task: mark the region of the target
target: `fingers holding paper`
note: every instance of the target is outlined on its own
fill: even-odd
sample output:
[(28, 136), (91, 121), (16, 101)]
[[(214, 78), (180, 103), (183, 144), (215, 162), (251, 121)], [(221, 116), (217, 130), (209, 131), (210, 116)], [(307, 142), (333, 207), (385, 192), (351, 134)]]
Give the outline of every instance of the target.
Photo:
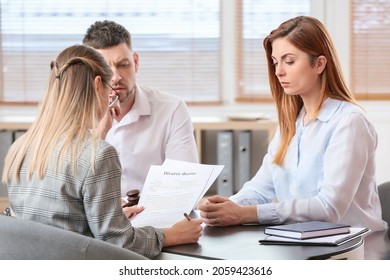
[(127, 207), (123, 208), (123, 211), (128, 218), (130, 218), (134, 216), (134, 215), (139, 213), (143, 211), (144, 209), (144, 207), (143, 206), (133, 205), (135, 206)]

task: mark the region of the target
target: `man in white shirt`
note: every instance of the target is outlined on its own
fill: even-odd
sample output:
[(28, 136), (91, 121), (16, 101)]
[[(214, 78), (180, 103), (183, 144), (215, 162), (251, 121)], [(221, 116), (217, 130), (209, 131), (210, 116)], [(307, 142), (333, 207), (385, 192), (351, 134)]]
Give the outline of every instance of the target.
[(147, 174), (151, 165), (161, 165), (166, 158), (198, 163), (198, 153), (195, 142), (191, 118), (187, 106), (181, 99), (158, 90), (137, 85), (135, 77), (139, 67), (139, 57), (137, 52), (133, 52), (130, 33), (122, 26), (112, 21), (98, 21), (89, 27), (83, 39), (83, 44), (93, 47), (103, 56), (114, 72), (111, 85), (113, 89), (112, 93), (119, 96), (120, 105), (107, 114), (105, 119), (106, 123), (101, 126), (101, 137), (115, 147), (118, 151), (122, 167), (122, 179), (121, 183), (122, 195), (131, 189), (142, 189)]

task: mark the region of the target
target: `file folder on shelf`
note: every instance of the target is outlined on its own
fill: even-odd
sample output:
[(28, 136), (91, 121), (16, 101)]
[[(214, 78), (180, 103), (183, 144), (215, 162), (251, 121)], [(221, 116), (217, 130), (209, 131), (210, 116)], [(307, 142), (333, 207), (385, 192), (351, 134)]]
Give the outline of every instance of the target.
[(218, 177), (216, 182), (217, 190), (217, 194), (224, 196), (229, 196), (233, 194), (233, 131), (218, 131), (217, 134), (217, 149), (216, 147), (217, 153), (217, 164), (225, 166)]
[[(4, 160), (8, 151), (8, 150), (11, 145), (13, 140), (12, 136), (13, 136), (11, 131), (0, 131), (0, 144), (1, 142), (0, 149), (0, 174), (1, 174), (4, 167)], [(5, 184), (3, 184), (0, 180), (0, 197), (4, 196), (4, 197), (8, 196), (7, 188)], [(4, 209), (0, 209), (1, 211)]]
[(236, 139), (234, 147), (234, 188), (233, 190), (235, 193), (239, 191), (246, 182), (250, 180), (251, 160), (250, 156), (251, 154), (251, 148), (250, 144), (251, 138), (251, 131), (237, 131)]
[(17, 130), (19, 131), (14, 131), (13, 136), (13, 141), (16, 141), (18, 138), (26, 133), (26, 131), (22, 130)]

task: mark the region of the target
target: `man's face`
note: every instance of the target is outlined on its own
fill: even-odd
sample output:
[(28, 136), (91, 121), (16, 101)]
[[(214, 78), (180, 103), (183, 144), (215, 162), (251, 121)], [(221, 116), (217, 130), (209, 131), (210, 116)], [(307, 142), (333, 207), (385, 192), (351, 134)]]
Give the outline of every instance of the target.
[(98, 52), (104, 57), (106, 61), (110, 66), (113, 71), (112, 83), (111, 84), (113, 88), (119, 95), (119, 99), (121, 103), (125, 103), (127, 99), (128, 100), (134, 98), (128, 98), (135, 93), (135, 77), (138, 70), (138, 53), (133, 53), (125, 43), (123, 43), (116, 46), (104, 49), (97, 49)]

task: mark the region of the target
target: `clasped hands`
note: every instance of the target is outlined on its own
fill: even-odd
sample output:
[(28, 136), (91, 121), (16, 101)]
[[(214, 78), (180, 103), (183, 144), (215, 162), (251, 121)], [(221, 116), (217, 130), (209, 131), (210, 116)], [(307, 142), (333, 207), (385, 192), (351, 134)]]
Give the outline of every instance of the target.
[(213, 226), (211, 227), (220, 226), (228, 226), (242, 224), (245, 208), (238, 205), (229, 199), (222, 196), (216, 195), (208, 198), (203, 202), (198, 205), (198, 210), (200, 210), (200, 215), (204, 223), (208, 226)]

